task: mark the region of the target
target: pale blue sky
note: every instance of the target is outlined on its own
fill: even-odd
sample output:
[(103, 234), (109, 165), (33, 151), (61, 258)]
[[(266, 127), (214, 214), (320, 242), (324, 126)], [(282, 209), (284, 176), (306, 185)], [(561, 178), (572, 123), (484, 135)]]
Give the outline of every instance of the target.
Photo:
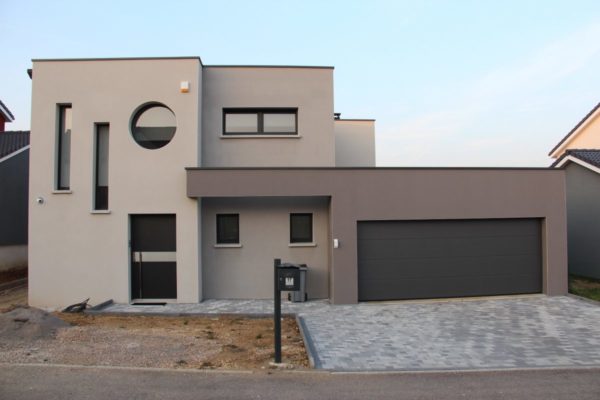
[(205, 64), (279, 64), (335, 66), (335, 110), (347, 118), (377, 118), (377, 162), (382, 166), (548, 166), (547, 152), (600, 100), (600, 1), (588, 1), (300, 1), (83, 1), (50, 1), (0, 0), (0, 47), (2, 51), (0, 97), (17, 118), (7, 129), (29, 129), (31, 83), (25, 72), (34, 58), (165, 56), (199, 55)]

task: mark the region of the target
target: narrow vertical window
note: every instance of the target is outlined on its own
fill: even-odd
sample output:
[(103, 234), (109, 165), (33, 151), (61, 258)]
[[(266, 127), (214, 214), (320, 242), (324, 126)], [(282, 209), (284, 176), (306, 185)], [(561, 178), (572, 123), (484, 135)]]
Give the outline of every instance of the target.
[(108, 210), (108, 172), (109, 150), (109, 124), (96, 124), (95, 129), (95, 174), (94, 205), (94, 210)]
[(70, 190), (70, 162), (71, 142), (72, 114), (71, 105), (60, 105), (58, 111), (59, 120), (58, 127), (57, 169), (57, 190)]

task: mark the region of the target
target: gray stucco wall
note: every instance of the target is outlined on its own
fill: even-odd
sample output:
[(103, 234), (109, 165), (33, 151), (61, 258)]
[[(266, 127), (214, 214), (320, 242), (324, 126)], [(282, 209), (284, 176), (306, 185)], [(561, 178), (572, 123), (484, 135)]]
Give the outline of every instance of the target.
[(27, 244), (28, 208), (29, 155), (29, 150), (26, 150), (0, 163), (0, 246)]
[(335, 303), (356, 303), (358, 298), (357, 249), (357, 222), (368, 220), (476, 219), (481, 218), (542, 218), (543, 291), (549, 295), (561, 295), (567, 293), (567, 267), (565, 177), (564, 170), (544, 169), (453, 169), (351, 168), (347, 169), (323, 168), (283, 169), (188, 169), (187, 192), (190, 197), (291, 196), (331, 196), (330, 211), (330, 237), (339, 239), (340, 247), (331, 251), (330, 298)]
[[(202, 101), (202, 166), (215, 167), (280, 166), (335, 166), (335, 148), (333, 130), (333, 68), (242, 67), (209, 67), (202, 68), (203, 84)], [(223, 108), (237, 108), (246, 108), (283, 107), (298, 108), (298, 136), (274, 137), (258, 137), (249, 135), (241, 137), (223, 137)]]
[(600, 174), (574, 163), (570, 163), (566, 168), (567, 208), (568, 238), (568, 251), (569, 273), (600, 279)]
[[(280, 258), (285, 262), (304, 263), (308, 265), (307, 288), (309, 298), (314, 299), (329, 298), (328, 277), (329, 227), (328, 216), (329, 198), (208, 198), (202, 200), (202, 255), (203, 297), (207, 299), (216, 298), (238, 298), (251, 299), (273, 297), (273, 258)], [(239, 213), (240, 243), (241, 247), (216, 247), (216, 214), (223, 213)], [(313, 213), (313, 246), (289, 246), (289, 213)]]

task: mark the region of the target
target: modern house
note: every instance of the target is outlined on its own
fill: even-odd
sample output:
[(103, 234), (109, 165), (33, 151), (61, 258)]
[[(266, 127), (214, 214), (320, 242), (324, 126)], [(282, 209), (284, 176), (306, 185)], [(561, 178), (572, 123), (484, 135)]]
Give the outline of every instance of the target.
[(566, 174), (567, 213), (568, 229), (568, 267), (571, 274), (600, 279), (600, 247), (597, 242), (600, 237), (600, 102), (553, 148), (549, 155), (556, 160), (551, 166), (564, 169)]
[(192, 303), (208, 299), (248, 299), (273, 297), (273, 259), (308, 264), (307, 284), (309, 299), (328, 299), (336, 305), (358, 301), (529, 293), (563, 294), (567, 292), (564, 170), (545, 168), (375, 168), (374, 120), (343, 119), (334, 114), (333, 67), (204, 65), (198, 57), (169, 58), (33, 60), (32, 125), (29, 240), (30, 246), (30, 305), (54, 309), (90, 297), (91, 301)]
[(5, 131), (5, 123), (14, 121), (14, 117), (8, 108), (0, 100), (0, 271), (16, 268), (27, 268), (27, 262), (28, 188), (29, 160), (29, 131)]

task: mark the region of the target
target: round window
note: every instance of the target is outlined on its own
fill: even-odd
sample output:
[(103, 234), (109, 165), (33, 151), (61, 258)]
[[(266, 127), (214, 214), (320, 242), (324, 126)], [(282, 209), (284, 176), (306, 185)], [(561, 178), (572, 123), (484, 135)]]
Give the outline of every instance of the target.
[(174, 113), (166, 106), (160, 103), (150, 103), (139, 108), (134, 115), (131, 124), (131, 130), (134, 140), (141, 146), (148, 149), (156, 149), (166, 146), (172, 139), (176, 130), (176, 122)]

